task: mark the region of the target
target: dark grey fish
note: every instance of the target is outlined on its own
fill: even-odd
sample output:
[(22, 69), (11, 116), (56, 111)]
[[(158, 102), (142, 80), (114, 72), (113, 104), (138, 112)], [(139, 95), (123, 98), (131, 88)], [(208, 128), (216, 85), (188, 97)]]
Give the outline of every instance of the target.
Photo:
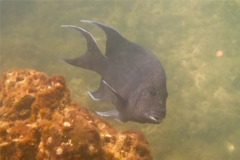
[(63, 25), (63, 27), (72, 28), (81, 32), (87, 41), (87, 51), (82, 55), (73, 59), (63, 58), (64, 61), (72, 65), (97, 72), (102, 77), (99, 88), (94, 92), (88, 92), (92, 99), (97, 100), (110, 100), (116, 107), (116, 109), (104, 112), (97, 112), (98, 115), (108, 117), (113, 117), (121, 122), (132, 121), (143, 123), (159, 123), (166, 117), (166, 101), (167, 97), (166, 78), (164, 69), (157, 57), (149, 50), (129, 41), (113, 28), (109, 26), (93, 21), (82, 20), (82, 22), (90, 23), (99, 27), (105, 32), (107, 40), (106, 43), (106, 52), (104, 57), (91, 34), (82, 28), (70, 25)]

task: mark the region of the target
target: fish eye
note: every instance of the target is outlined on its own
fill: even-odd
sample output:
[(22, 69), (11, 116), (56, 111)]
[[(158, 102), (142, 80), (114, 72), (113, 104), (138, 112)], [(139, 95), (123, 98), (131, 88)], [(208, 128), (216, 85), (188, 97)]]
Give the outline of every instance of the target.
[(150, 91), (150, 95), (152, 96), (156, 96), (156, 91)]

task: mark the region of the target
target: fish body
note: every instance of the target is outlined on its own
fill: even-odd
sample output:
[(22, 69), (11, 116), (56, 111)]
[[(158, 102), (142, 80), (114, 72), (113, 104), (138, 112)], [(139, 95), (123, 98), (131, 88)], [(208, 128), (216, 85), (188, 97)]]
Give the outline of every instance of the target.
[(133, 121), (143, 123), (159, 123), (166, 117), (166, 101), (168, 95), (166, 85), (166, 77), (164, 69), (157, 57), (149, 50), (128, 40), (112, 27), (96, 22), (83, 20), (82, 22), (90, 23), (99, 27), (106, 33), (106, 51), (105, 56), (102, 54), (96, 43), (96, 42), (91, 34), (82, 28), (70, 25), (63, 25), (63, 27), (73, 28), (81, 32), (87, 41), (87, 49), (85, 54), (73, 59), (63, 58), (64, 61), (72, 65), (82, 68), (94, 71), (102, 76), (99, 87), (95, 92), (88, 92), (91, 97), (95, 100), (110, 100), (116, 107), (116, 109), (104, 112), (97, 112), (97, 114), (107, 117), (113, 117), (122, 122)]

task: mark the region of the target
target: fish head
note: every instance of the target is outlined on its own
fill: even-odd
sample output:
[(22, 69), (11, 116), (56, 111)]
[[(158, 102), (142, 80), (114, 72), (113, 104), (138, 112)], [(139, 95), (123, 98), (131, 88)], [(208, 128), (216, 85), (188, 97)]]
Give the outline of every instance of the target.
[(149, 79), (149, 80), (142, 83), (138, 88), (133, 95), (133, 97), (129, 99), (129, 103), (133, 106), (132, 109), (133, 116), (135, 121), (143, 123), (153, 123), (157, 124), (162, 122), (161, 121), (165, 118), (166, 114), (166, 102), (167, 96), (166, 83), (158, 83), (160, 82), (158, 78), (154, 78), (156, 79)]

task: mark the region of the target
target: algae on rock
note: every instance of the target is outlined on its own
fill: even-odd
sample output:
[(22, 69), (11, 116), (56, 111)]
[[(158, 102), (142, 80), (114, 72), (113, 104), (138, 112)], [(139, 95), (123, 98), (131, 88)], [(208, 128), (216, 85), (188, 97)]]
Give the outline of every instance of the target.
[(110, 124), (103, 119), (78, 104), (71, 102), (69, 89), (67, 89), (65, 79), (61, 76), (56, 76), (48, 77), (46, 74), (29, 69), (24, 70), (14, 70), (8, 71), (2, 74), (0, 80), (0, 160), (19, 159), (60, 159), (64, 160), (68, 159), (75, 160), (80, 159), (107, 160), (111, 159), (116, 160), (124, 159), (129, 160), (135, 159), (144, 160), (148, 160), (152, 159), (148, 145), (148, 143), (145, 138), (141, 133), (132, 131), (119, 132)]

